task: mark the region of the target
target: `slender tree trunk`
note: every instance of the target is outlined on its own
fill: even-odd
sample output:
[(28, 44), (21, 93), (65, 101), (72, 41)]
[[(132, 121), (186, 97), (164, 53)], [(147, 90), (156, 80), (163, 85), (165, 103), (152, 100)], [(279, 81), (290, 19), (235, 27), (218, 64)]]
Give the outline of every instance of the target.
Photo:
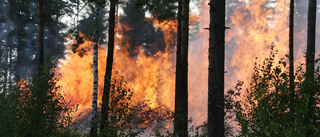
[[(175, 102), (175, 109), (174, 130), (174, 136), (183, 137), (188, 136), (188, 55), (189, 23), (189, 0), (179, 0), (178, 12), (178, 26), (177, 47), (177, 56), (176, 77), (176, 81)], [(182, 11), (180, 15), (179, 11)], [(179, 21), (179, 17), (180, 19), (182, 21)]]
[(178, 114), (181, 112), (181, 103), (180, 105), (181, 99), (181, 95), (180, 97), (181, 89), (181, 82), (180, 84), (181, 78), (181, 42), (182, 22), (182, 0), (178, 0), (178, 16), (177, 37), (177, 42), (176, 61), (176, 68), (175, 93), (175, 111), (174, 120), (175, 118), (174, 127), (174, 134), (175, 136), (179, 136), (180, 132), (183, 132), (181, 131), (180, 131), (182, 126), (178, 124), (180, 124), (182, 123), (178, 120), (182, 117)]
[(92, 108), (92, 125), (91, 129), (90, 134), (91, 137), (96, 137), (97, 135), (97, 107), (98, 83), (98, 43), (99, 39), (98, 32), (98, 24), (99, 12), (99, 8), (98, 4), (95, 4), (94, 19), (95, 24), (94, 31), (94, 36), (93, 43), (94, 41), (93, 48), (93, 70), (93, 91)]
[[(307, 41), (306, 68), (306, 81), (308, 85), (308, 87), (307, 91), (310, 96), (310, 98), (308, 104), (308, 116), (306, 120), (306, 126), (308, 126), (313, 118), (314, 114), (314, 106), (315, 108), (314, 101), (315, 90), (314, 83), (314, 75), (315, 47), (316, 24), (316, 12), (317, 6), (316, 8), (317, 3), (316, 0), (309, 0), (308, 13), (308, 20), (307, 37)], [(313, 129), (307, 128), (307, 136), (313, 136)]]
[(56, 1), (56, 24), (55, 28), (56, 26), (55, 32), (56, 30), (55, 35), (55, 40), (56, 38), (55, 43), (55, 47), (54, 50), (55, 48), (54, 55), (56, 55), (58, 51), (58, 47), (59, 35), (59, 2), (61, 1), (57, 0)]
[(290, 91), (294, 92), (294, 55), (293, 51), (294, 45), (294, 0), (290, 0), (290, 8), (289, 25), (289, 69), (290, 85)]
[[(10, 47), (9, 41), (10, 25), (10, 6), (11, 0), (8, 0), (7, 18), (7, 24), (6, 22), (7, 28), (6, 40), (5, 55), (5, 59), (4, 64), (5, 62), (4, 70), (5, 74), (4, 75), (4, 89), (8, 89), (7, 88), (8, 76), (8, 61), (9, 45)], [(3, 90), (5, 91), (7, 90)]]
[(11, 63), (12, 65), (11, 61), (12, 55), (12, 48), (10, 45), (9, 50), (9, 56), (8, 60), (9, 64), (8, 73), (8, 79), (9, 83), (8, 81), (9, 84), (8, 89), (8, 93), (11, 94), (12, 92), (11, 93), (12, 83), (11, 76), (12, 68)]
[(308, 15), (308, 20), (307, 37), (307, 61), (306, 59), (307, 75), (309, 80), (313, 81), (314, 77), (314, 69), (315, 51), (315, 43), (316, 25), (316, 2), (317, 4), (316, 0), (309, 0)]
[(103, 122), (101, 123), (101, 127), (102, 131), (107, 125), (108, 117), (109, 104), (110, 96), (110, 92), (112, 69), (113, 64), (114, 48), (114, 43), (115, 25), (115, 9), (117, 1), (115, 0), (110, 0), (111, 4), (110, 2), (109, 22), (108, 43), (108, 52), (106, 62), (106, 67), (104, 81), (104, 88), (103, 95), (101, 113), (102, 111), (102, 118)]
[(39, 51), (38, 55), (39, 59), (38, 66), (38, 71), (41, 71), (41, 69), (44, 65), (44, 41), (43, 37), (44, 33), (44, 27), (43, 10), (43, 0), (38, 0), (38, 41)]
[(224, 130), (225, 132), (224, 123), (224, 74), (225, 68), (224, 70), (225, 62), (225, 28), (226, 30), (225, 23), (225, 0), (210, 0), (210, 25), (209, 29), (210, 33), (209, 42), (209, 65), (208, 88), (208, 137), (224, 137)]

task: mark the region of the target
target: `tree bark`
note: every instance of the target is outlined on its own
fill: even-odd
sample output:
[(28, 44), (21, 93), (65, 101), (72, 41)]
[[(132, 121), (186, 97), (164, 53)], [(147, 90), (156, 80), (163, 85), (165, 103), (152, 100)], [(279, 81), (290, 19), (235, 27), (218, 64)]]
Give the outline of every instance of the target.
[[(174, 130), (174, 136), (185, 137), (183, 136), (188, 136), (188, 56), (189, 24), (189, 0), (179, 0), (178, 12), (178, 26), (177, 47), (177, 56), (176, 77), (176, 81), (175, 102), (175, 109)], [(180, 17), (181, 21), (179, 23), (179, 19)], [(182, 11), (180, 15), (179, 11)], [(181, 46), (180, 43), (180, 38), (181, 40)], [(179, 34), (179, 30), (180, 32), (182, 34)], [(181, 23), (181, 27), (179, 26)]]
[(114, 47), (115, 21), (115, 9), (117, 1), (115, 0), (111, 0), (110, 6), (109, 19), (108, 45), (108, 52), (106, 62), (106, 67), (104, 81), (104, 88), (103, 95), (101, 113), (102, 111), (102, 120), (101, 127), (102, 131), (107, 125), (108, 117), (110, 94), (111, 79), (113, 62), (114, 51)]
[(44, 33), (44, 26), (43, 9), (43, 0), (38, 0), (38, 44), (39, 48), (38, 51), (39, 49), (38, 55), (39, 59), (37, 60), (39, 60), (38, 65), (38, 71), (41, 71), (41, 69), (44, 65), (44, 41), (43, 37)]
[(224, 123), (224, 74), (225, 68), (224, 70), (225, 62), (225, 28), (226, 30), (225, 23), (225, 0), (210, 0), (210, 25), (209, 29), (210, 33), (209, 38), (209, 65), (208, 88), (208, 137), (224, 137), (224, 130), (225, 132)]
[[(313, 118), (314, 114), (314, 106), (315, 108), (314, 101), (315, 103), (314, 97), (315, 93), (314, 80), (314, 75), (315, 47), (316, 24), (316, 12), (317, 6), (316, 8), (317, 3), (316, 0), (309, 0), (308, 13), (308, 19), (307, 38), (307, 44), (306, 63), (306, 80), (308, 87), (307, 92), (310, 96), (310, 98), (308, 104), (308, 116), (306, 119), (306, 125), (304, 126), (309, 126), (307, 125), (311, 124), (311, 119)], [(313, 129), (307, 128), (307, 135), (305, 136), (313, 136)]]
[(93, 48), (93, 85), (93, 91), (92, 108), (92, 125), (91, 129), (90, 134), (91, 137), (96, 137), (97, 135), (97, 105), (98, 87), (98, 42), (99, 38), (98, 34), (98, 27), (99, 9), (99, 5), (97, 4), (95, 4), (94, 19), (95, 24), (94, 29), (94, 34), (93, 43), (94, 41)]
[(294, 92), (294, 55), (293, 51), (294, 45), (294, 0), (290, 0), (290, 14), (289, 19), (290, 17), (289, 22), (289, 70), (290, 86), (290, 91)]

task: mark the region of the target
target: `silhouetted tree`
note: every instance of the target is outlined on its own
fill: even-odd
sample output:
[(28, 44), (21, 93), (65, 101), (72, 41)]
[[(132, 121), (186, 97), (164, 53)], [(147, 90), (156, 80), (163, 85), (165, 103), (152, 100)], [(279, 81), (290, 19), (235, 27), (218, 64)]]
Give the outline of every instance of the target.
[(210, 0), (210, 10), (209, 43), (209, 65), (208, 88), (208, 137), (223, 137), (225, 128), (224, 125), (224, 81), (225, 49), (225, 28), (226, 30), (225, 23), (225, 0)]
[(289, 66), (289, 70), (290, 84), (290, 90), (293, 91), (294, 89), (294, 54), (293, 50), (294, 46), (294, 0), (290, 0), (290, 12), (289, 19), (290, 17), (289, 22), (289, 64), (290, 62)]
[[(310, 95), (310, 99), (308, 103), (308, 117), (306, 117), (306, 123), (304, 124), (309, 125), (312, 121), (314, 114), (315, 116), (313, 108), (315, 104), (315, 98), (314, 79), (314, 75), (315, 51), (315, 46), (316, 26), (316, 22), (317, 4), (316, 0), (309, 0), (308, 13), (308, 19), (307, 38), (307, 44), (306, 63), (306, 84), (310, 87), (306, 93)], [(307, 128), (307, 136), (312, 136), (313, 128)]]
[(39, 59), (38, 66), (38, 70), (39, 72), (44, 65), (44, 42), (43, 38), (44, 32), (44, 22), (43, 9), (44, 3), (43, 5), (43, 0), (38, 0), (38, 44), (39, 52), (38, 50), (39, 55), (38, 53), (39, 58), (37, 59)]
[[(181, 10), (181, 16), (179, 17), (180, 14), (178, 13), (178, 19), (181, 18), (181, 32), (181, 36), (179, 36), (180, 34), (178, 34), (178, 38), (179, 37), (181, 37), (181, 45), (179, 43), (179, 48), (177, 48), (177, 66), (177, 74), (176, 81), (175, 101), (174, 132), (174, 136), (188, 136), (188, 51), (189, 29), (189, 0), (179, 0), (178, 12), (180, 8)], [(179, 22), (178, 25), (180, 25)], [(180, 27), (177, 28), (180, 29)]]
[(108, 52), (106, 62), (106, 67), (104, 81), (104, 86), (102, 102), (102, 109), (101, 107), (102, 118), (101, 129), (104, 130), (107, 125), (108, 117), (109, 104), (110, 96), (111, 81), (111, 77), (113, 62), (114, 51), (115, 27), (115, 13), (116, 5), (118, 2), (118, 0), (110, 0), (110, 5), (109, 20), (109, 24), (108, 43)]

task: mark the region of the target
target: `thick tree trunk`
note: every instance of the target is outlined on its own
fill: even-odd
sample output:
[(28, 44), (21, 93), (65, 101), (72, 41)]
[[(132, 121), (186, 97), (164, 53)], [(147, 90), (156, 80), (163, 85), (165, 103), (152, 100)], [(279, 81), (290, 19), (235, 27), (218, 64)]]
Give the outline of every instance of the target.
[(93, 85), (93, 91), (92, 108), (92, 125), (91, 129), (90, 134), (91, 137), (96, 137), (97, 135), (97, 105), (98, 87), (98, 43), (99, 39), (98, 32), (98, 22), (99, 12), (99, 8), (98, 4), (95, 4), (94, 19), (95, 24), (94, 31), (94, 36), (93, 43), (94, 41), (93, 48)]
[(108, 47), (108, 51), (106, 63), (106, 68), (104, 80), (104, 88), (103, 95), (101, 113), (102, 111), (102, 118), (103, 122), (101, 124), (101, 129), (103, 130), (107, 125), (108, 115), (110, 95), (111, 78), (113, 62), (114, 50), (114, 43), (115, 25), (115, 8), (117, 1), (115, 0), (111, 0), (110, 6), (109, 19), (109, 28)]
[[(177, 56), (176, 81), (175, 106), (174, 132), (174, 136), (185, 137), (183, 136), (188, 136), (188, 55), (189, 23), (189, 0), (182, 0), (178, 3), (183, 5), (179, 8), (182, 16), (180, 16), (181, 20), (181, 27), (180, 29), (179, 27), (179, 21), (178, 23), (178, 27)], [(179, 28), (182, 34), (179, 37)], [(180, 46), (179, 39), (181, 39), (181, 44)], [(179, 12), (178, 14), (178, 19), (179, 17)]]
[[(309, 0), (308, 13), (308, 19), (307, 38), (307, 45), (306, 64), (306, 81), (308, 85), (308, 87), (307, 91), (310, 96), (310, 98), (308, 104), (308, 116), (306, 119), (306, 125), (307, 127), (310, 123), (311, 125), (311, 119), (313, 119), (314, 113), (314, 106), (315, 108), (314, 101), (315, 90), (314, 83), (314, 75), (315, 47), (316, 24), (316, 12), (317, 6), (316, 8), (317, 3), (316, 0)], [(307, 128), (307, 136), (313, 136), (313, 133), (314, 129)]]
[(290, 0), (290, 8), (289, 25), (289, 69), (290, 85), (290, 91), (294, 92), (294, 55), (293, 51), (294, 45), (294, 0)]
[(224, 125), (224, 83), (225, 49), (225, 0), (210, 0), (210, 25), (209, 29), (210, 33), (209, 42), (209, 65), (208, 88), (208, 137), (224, 137), (224, 130), (225, 132)]
[(39, 60), (38, 65), (38, 71), (41, 71), (41, 69), (44, 65), (44, 41), (43, 37), (44, 33), (44, 25), (43, 8), (43, 0), (38, 0), (38, 45), (39, 47), (38, 51), (39, 49), (38, 56)]

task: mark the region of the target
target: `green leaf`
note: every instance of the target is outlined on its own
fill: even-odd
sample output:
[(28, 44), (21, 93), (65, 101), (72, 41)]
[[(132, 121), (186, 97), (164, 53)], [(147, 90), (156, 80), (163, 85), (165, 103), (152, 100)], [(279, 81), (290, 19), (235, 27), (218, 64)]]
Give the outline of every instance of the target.
[(269, 136), (270, 136), (271, 133), (267, 131), (266, 130), (266, 135)]
[(286, 53), (285, 57), (289, 58), (291, 57), (287, 54)]
[(281, 63), (284, 65), (282, 66), (286, 67), (287, 63), (285, 61)]

